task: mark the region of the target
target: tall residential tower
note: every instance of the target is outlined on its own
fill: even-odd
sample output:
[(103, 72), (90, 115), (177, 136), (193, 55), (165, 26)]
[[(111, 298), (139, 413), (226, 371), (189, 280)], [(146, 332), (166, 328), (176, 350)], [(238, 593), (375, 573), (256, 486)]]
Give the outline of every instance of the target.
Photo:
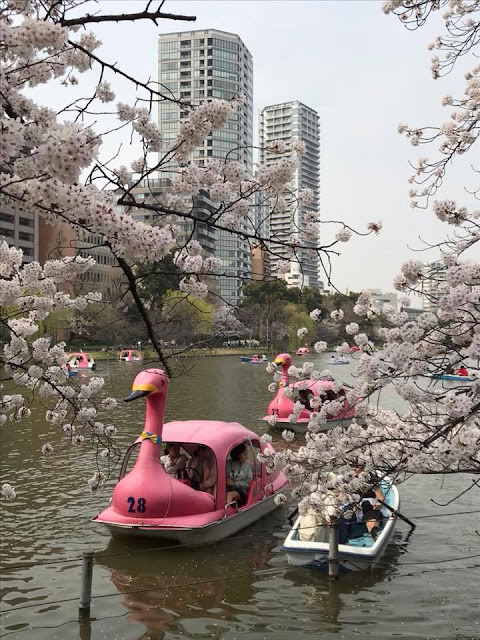
[[(292, 183), (294, 193), (309, 188), (314, 193), (311, 204), (297, 207), (295, 201), (287, 196), (287, 208), (281, 211), (272, 213), (270, 220), (270, 238), (288, 242), (300, 236), (304, 221), (304, 216), (307, 211), (319, 212), (320, 150), (320, 140), (319, 117), (316, 111), (297, 101), (293, 101), (264, 107), (260, 116), (259, 138), (261, 149), (260, 162), (268, 164), (273, 163), (279, 156), (263, 152), (263, 148), (275, 140), (284, 140), (287, 145), (287, 151), (282, 157), (293, 155), (292, 144), (295, 139), (303, 140), (307, 150), (300, 158)], [(293, 286), (312, 286), (323, 288), (323, 284), (319, 281), (318, 259), (305, 249), (299, 252), (299, 265), (292, 263), (291, 273), (286, 276), (287, 282)], [(275, 246), (276, 256), (272, 256), (272, 266), (281, 259), (288, 257), (288, 248)], [(318, 243), (314, 241), (312, 243), (302, 242), (314, 246)]]
[[(239, 95), (245, 98), (244, 106), (231, 116), (223, 129), (211, 132), (202, 145), (194, 151), (192, 161), (202, 167), (209, 158), (225, 159), (227, 153), (229, 158), (243, 163), (250, 176), (253, 168), (252, 156), (253, 134), (253, 71), (252, 56), (238, 35), (211, 29), (159, 35), (158, 51), (159, 82), (182, 102), (197, 105), (210, 98), (229, 99)], [(250, 249), (246, 241), (229, 232), (216, 230), (214, 240), (214, 253), (222, 262), (221, 272), (226, 274), (217, 278), (217, 292), (227, 303), (236, 305), (240, 298), (243, 280), (250, 275), (251, 267)], [(178, 135), (181, 121), (188, 116), (188, 109), (172, 102), (165, 101), (159, 104), (159, 123), (167, 147)], [(168, 178), (168, 173), (162, 172), (163, 177)]]

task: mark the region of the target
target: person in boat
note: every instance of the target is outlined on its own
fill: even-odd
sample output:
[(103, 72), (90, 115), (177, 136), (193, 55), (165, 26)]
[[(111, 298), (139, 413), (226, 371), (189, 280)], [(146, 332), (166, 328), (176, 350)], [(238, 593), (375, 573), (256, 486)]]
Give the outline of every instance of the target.
[(330, 358), (330, 362), (332, 363), (336, 362), (336, 359), (334, 355), (332, 354)]
[(254, 355), (252, 359), (252, 362), (258, 362), (259, 360), (258, 355)]
[(245, 504), (248, 491), (252, 478), (252, 469), (247, 460), (248, 455), (247, 446), (243, 443), (236, 446), (230, 453), (230, 458), (227, 462), (226, 475), (227, 492), (226, 497), (227, 504), (231, 502), (236, 501), (239, 507)]
[(160, 460), (167, 473), (177, 479), (183, 479), (187, 462), (187, 456), (183, 455), (180, 455), (180, 445), (177, 443), (167, 443), (165, 447), (165, 455), (161, 456)]
[(341, 362), (345, 362), (346, 360), (345, 355), (343, 354), (341, 354), (339, 360)]
[(455, 373), (454, 369), (452, 365), (448, 365), (445, 370), (445, 374), (448, 375), (455, 375)]
[[(361, 494), (360, 500), (361, 512), (357, 518), (357, 520), (365, 524), (368, 532), (374, 537), (376, 537), (378, 530), (383, 519), (383, 515), (381, 511), (382, 503), (385, 498), (380, 486), (378, 476), (374, 473), (370, 473), (367, 481), (369, 486), (365, 492)], [(365, 465), (361, 462), (357, 462), (354, 467), (354, 473), (358, 476), (363, 473)]]
[(215, 461), (212, 457), (210, 449), (205, 445), (199, 445), (195, 451), (187, 466), (187, 475), (190, 481), (192, 488), (212, 494), (217, 480), (216, 467)]
[(303, 389), (299, 391), (299, 401), (307, 410), (311, 411), (312, 409), (310, 404), (310, 400), (313, 395), (312, 391), (308, 389)]
[(455, 372), (455, 376), (456, 375), (464, 377), (468, 377), (468, 371), (465, 366), (466, 365), (462, 364), (459, 369), (458, 368)]
[(67, 372), (70, 372), (71, 370), (71, 365), (67, 362), (66, 364), (66, 368)]

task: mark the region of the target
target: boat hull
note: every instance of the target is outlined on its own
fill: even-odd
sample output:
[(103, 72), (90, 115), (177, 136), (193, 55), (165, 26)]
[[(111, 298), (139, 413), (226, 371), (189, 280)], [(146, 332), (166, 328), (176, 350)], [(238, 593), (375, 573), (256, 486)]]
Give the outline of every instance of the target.
[[(309, 420), (293, 423), (292, 423), (287, 419), (279, 419), (276, 423), (273, 428), (292, 431), (296, 433), (303, 434), (307, 433)], [(340, 426), (343, 427), (347, 427), (351, 425), (354, 420), (359, 424), (363, 424), (363, 420), (358, 417), (350, 417), (346, 418), (342, 418), (333, 420), (330, 420), (319, 429), (319, 431), (327, 431)], [(267, 416), (261, 421), (268, 423), (268, 419), (272, 416)]]
[(446, 381), (451, 381), (455, 382), (458, 381), (469, 382), (473, 381), (473, 378), (469, 376), (464, 376), (454, 375), (445, 374), (441, 375), (435, 375), (429, 376), (435, 379)]
[(135, 525), (127, 525), (93, 519), (94, 521), (103, 524), (114, 538), (125, 537), (147, 538), (170, 541), (182, 544), (196, 544), (200, 545), (214, 543), (224, 539), (232, 535), (267, 515), (277, 508), (275, 501), (275, 493), (249, 507), (240, 509), (237, 513), (202, 526), (194, 527), (178, 527)]
[[(338, 557), (340, 570), (359, 572), (372, 570), (379, 563), (391, 540), (396, 526), (397, 516), (384, 509), (384, 514), (389, 518), (372, 546), (368, 547), (356, 546), (352, 544), (338, 544)], [(284, 543), (282, 549), (287, 553), (287, 560), (290, 565), (326, 570), (328, 565), (329, 542), (301, 541), (297, 535), (300, 518), (298, 518)], [(398, 511), (400, 507), (400, 498), (396, 486), (392, 485), (389, 490), (391, 495), (387, 502), (391, 507)]]

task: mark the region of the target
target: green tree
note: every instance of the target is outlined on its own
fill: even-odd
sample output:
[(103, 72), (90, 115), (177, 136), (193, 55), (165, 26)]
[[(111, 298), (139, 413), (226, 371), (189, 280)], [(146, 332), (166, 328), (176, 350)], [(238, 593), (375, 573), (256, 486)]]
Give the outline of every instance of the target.
[(173, 259), (173, 255), (169, 254), (157, 262), (142, 264), (137, 267), (136, 274), (140, 282), (139, 287), (140, 294), (144, 302), (148, 305), (151, 310), (158, 310), (162, 308), (162, 301), (167, 291), (178, 290), (179, 283), (181, 278), (179, 270)]
[(168, 341), (174, 340), (178, 343), (187, 343), (195, 339), (212, 335), (215, 312), (214, 307), (206, 301), (189, 294), (178, 291), (168, 290), (162, 299), (161, 323), (157, 330), (160, 336)]
[[(310, 318), (309, 314), (302, 305), (292, 303), (288, 303), (285, 308), (285, 312), (289, 329), (289, 347), (291, 350), (295, 350), (312, 340), (315, 328), (315, 322)], [(303, 327), (307, 328), (308, 332), (307, 336), (303, 339), (300, 339), (297, 335), (297, 330)]]

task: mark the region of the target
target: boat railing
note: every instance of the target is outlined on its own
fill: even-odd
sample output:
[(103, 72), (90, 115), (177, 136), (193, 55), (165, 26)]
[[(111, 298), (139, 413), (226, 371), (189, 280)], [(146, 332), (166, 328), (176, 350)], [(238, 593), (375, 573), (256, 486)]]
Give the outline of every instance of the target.
[(267, 483), (269, 484), (265, 485), (263, 495), (262, 500), (265, 500), (267, 497), (267, 490), (270, 486), (271, 488), (271, 496), (274, 492), (274, 487), (273, 483)]
[(235, 499), (235, 501), (232, 501), (226, 504), (224, 510), (224, 514), (222, 520), (225, 520), (227, 517), (227, 511), (228, 507), (232, 506), (233, 508), (233, 505), (235, 509), (238, 513), (239, 506), (238, 508), (238, 503)]

